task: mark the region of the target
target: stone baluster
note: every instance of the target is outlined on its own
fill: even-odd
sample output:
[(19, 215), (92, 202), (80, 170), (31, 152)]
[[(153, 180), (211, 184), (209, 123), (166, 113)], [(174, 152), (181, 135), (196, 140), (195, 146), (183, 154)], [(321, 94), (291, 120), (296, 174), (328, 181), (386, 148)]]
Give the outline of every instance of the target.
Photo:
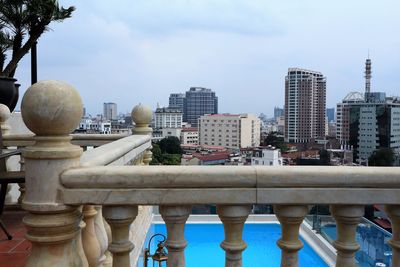
[(58, 192), (62, 186), (59, 179), (60, 173), (67, 169), (79, 166), (82, 149), (78, 146), (72, 145), (70, 133), (78, 126), (83, 112), (82, 102), (78, 93), (71, 85), (58, 81), (42, 81), (32, 85), (26, 92), (21, 103), (22, 116), (26, 126), (35, 134), (35, 145), (27, 147), (23, 153), (25, 159), (26, 179), (26, 193), (22, 203), (23, 208), (29, 213), (22, 219), (27, 229), (26, 238), (32, 242), (32, 251), (26, 264), (27, 267), (48, 266), (65, 266), (76, 267), (85, 266), (85, 261), (83, 251), (79, 251), (79, 242), (78, 238), (80, 231), (81, 213), (79, 207), (67, 206), (63, 204)]
[(103, 215), (106, 220), (111, 227), (112, 237), (112, 242), (108, 249), (113, 255), (113, 267), (130, 267), (130, 259), (129, 254), (134, 247), (134, 245), (129, 239), (129, 232), (130, 226), (136, 217), (138, 213), (138, 206), (103, 206)]
[(385, 210), (389, 217), (391, 222), (392, 232), (392, 238), (388, 242), (392, 249), (392, 266), (400, 266), (400, 205), (385, 205)]
[[(11, 114), (10, 110), (9, 110), (8, 106), (4, 105), (5, 104), (0, 104), (0, 127), (2, 135), (3, 136), (8, 135), (10, 132), (11, 128), (7, 121), (8, 121), (9, 118)], [(12, 199), (10, 193), (11, 187), (10, 183), (7, 187), (7, 192), (5, 200), (5, 203), (10, 204)], [(0, 170), (7, 171), (11, 170), (8, 168), (7, 163), (8, 159), (5, 159), (0, 161), (1, 167), (0, 165)], [(5, 148), (2, 143), (0, 143), (1, 149)]]
[(218, 215), (224, 226), (225, 240), (221, 243), (221, 247), (225, 250), (225, 267), (242, 267), (242, 252), (246, 249), (247, 245), (243, 240), (242, 236), (244, 224), (248, 217), (251, 211), (251, 206), (245, 205), (239, 205), (235, 206), (231, 205), (217, 205), (217, 211)]
[(187, 245), (187, 242), (184, 237), (184, 232), (185, 224), (188, 218), (191, 211), (191, 206), (160, 206), (160, 213), (162, 217), (166, 224), (167, 231), (167, 235), (166, 246), (168, 250), (168, 256), (167, 267), (185, 267), (186, 265), (185, 261), (184, 250)]
[(333, 245), (337, 250), (337, 254), (336, 267), (353, 267), (358, 266), (355, 259), (355, 254), (360, 247), (356, 240), (356, 229), (364, 213), (364, 206), (360, 205), (333, 205), (330, 207), (333, 218), (335, 218), (337, 226), (337, 240), (333, 241)]
[(103, 266), (100, 263), (100, 259), (103, 255), (101, 249), (95, 229), (95, 217), (98, 213), (93, 205), (83, 205), (83, 219), (86, 225), (86, 227), (82, 229), (82, 242), (84, 251), (90, 267), (94, 267)]
[[(132, 131), (133, 136), (134, 135), (148, 135), (152, 136), (153, 131), (151, 127), (148, 126), (150, 125), (152, 118), (152, 112), (151, 108), (138, 104), (140, 105), (135, 106), (133, 109), (131, 114), (133, 122), (135, 122), (135, 126)], [(149, 147), (145, 152), (141, 161), (140, 165), (149, 165), (152, 159), (152, 153), (151, 151), (152, 147)]]
[(98, 240), (100, 247), (100, 253), (99, 266), (111, 266), (111, 263), (108, 262), (106, 252), (109, 244), (108, 239), (107, 233), (106, 231), (102, 213), (102, 206), (97, 206), (93, 207), (95, 208), (97, 212), (94, 218), (94, 224), (96, 236)]
[(107, 221), (106, 222), (103, 215), (103, 222), (105, 230), (106, 231), (108, 244), (107, 245), (107, 249), (105, 253), (106, 258), (103, 264), (104, 267), (111, 267), (112, 265), (112, 255), (110, 251), (108, 249), (109, 246), (111, 245), (112, 239), (111, 229)]
[(277, 244), (280, 248), (282, 250), (281, 255), (281, 267), (298, 267), (298, 251), (303, 247), (303, 243), (299, 238), (299, 230), (300, 226), (308, 212), (308, 206), (304, 205), (274, 205), (274, 211), (281, 225), (282, 236), (277, 242)]
[[(20, 194), (18, 198), (18, 204), (22, 204), (22, 201), (24, 197), (25, 193), (25, 183), (18, 183), (19, 189)], [(25, 160), (23, 156), (24, 155), (20, 155), (20, 162), (19, 160), (20, 166), (20, 171), (25, 171)]]

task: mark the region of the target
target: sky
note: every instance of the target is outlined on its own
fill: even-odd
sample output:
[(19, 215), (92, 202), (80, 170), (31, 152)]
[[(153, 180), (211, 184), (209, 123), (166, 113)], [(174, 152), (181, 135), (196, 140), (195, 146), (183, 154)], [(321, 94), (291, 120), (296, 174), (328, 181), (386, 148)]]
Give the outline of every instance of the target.
[[(51, 24), (51, 31), (47, 32), (40, 38), (38, 46), (38, 80), (54, 79), (66, 81), (78, 90), (88, 113), (94, 115), (102, 113), (103, 102), (114, 102), (118, 104), (118, 112), (130, 112), (134, 106), (140, 103), (152, 107), (168, 105), (169, 93), (185, 92), (192, 86), (210, 87), (219, 97), (219, 113), (262, 113), (272, 116), (274, 107), (284, 105), (284, 80), (289, 67), (299, 67), (322, 72), (327, 78), (327, 107), (333, 107), (351, 91), (364, 91), (363, 70), (368, 51), (372, 60), (372, 91), (384, 91), (389, 95), (400, 95), (399, 75), (400, 71), (400, 0), (342, 0), (332, 1), (310, 0), (250, 0), (88, 0), (82, 1), (60, 0), (60, 5), (77, 7), (73, 17), (61, 23)], [(16, 76), (21, 84), (21, 96), (30, 84), (30, 57), (28, 54), (19, 65)]]

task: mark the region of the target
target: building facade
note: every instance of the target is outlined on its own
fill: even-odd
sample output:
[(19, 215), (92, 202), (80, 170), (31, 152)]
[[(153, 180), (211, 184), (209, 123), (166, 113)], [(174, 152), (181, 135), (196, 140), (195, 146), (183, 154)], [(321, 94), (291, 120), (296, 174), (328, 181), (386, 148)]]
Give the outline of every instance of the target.
[(191, 87), (189, 91), (186, 92), (184, 100), (184, 106), (183, 115), (184, 113), (183, 121), (190, 123), (192, 127), (198, 127), (198, 119), (202, 116), (206, 114), (218, 114), (218, 98), (215, 93), (210, 89), (199, 87)]
[(267, 147), (263, 147), (255, 149), (253, 151), (251, 159), (251, 165), (258, 166), (258, 165), (265, 166), (283, 166), (283, 158), (282, 158), (280, 149), (276, 149), (275, 147), (269, 146)]
[(336, 121), (335, 120), (335, 108), (327, 108), (326, 111), (327, 121), (328, 123)]
[(169, 97), (169, 108), (172, 108), (179, 109), (183, 112), (184, 101), (185, 95), (180, 93), (171, 93)]
[(285, 112), (284, 108), (274, 107), (274, 118), (276, 121), (278, 117), (284, 116)]
[(260, 122), (259, 118), (252, 114), (243, 114), (239, 115), (227, 114), (215, 114), (213, 115), (205, 115), (200, 117), (198, 125), (199, 133), (199, 145), (209, 145), (226, 147), (232, 149), (236, 149), (248, 147), (255, 147), (260, 145)]
[(350, 121), (349, 123), (350, 115), (350, 107), (355, 104), (364, 102), (364, 95), (358, 92), (350, 92), (342, 101), (342, 102), (337, 104), (336, 113), (336, 137), (339, 141), (342, 147), (349, 147), (350, 134), (349, 130), (350, 128)]
[(157, 108), (155, 112), (155, 127), (156, 129), (167, 128), (181, 128), (182, 126), (182, 121), (183, 117), (182, 112), (180, 109), (175, 108), (171, 108), (167, 107), (169, 108)]
[(289, 68), (288, 74), (285, 78), (285, 141), (295, 143), (307, 143), (312, 139), (325, 137), (326, 103), (326, 78), (319, 72), (296, 68)]
[(180, 140), (182, 145), (197, 145), (198, 143), (198, 136), (199, 138), (198, 130), (199, 129), (195, 128), (189, 127), (191, 128), (182, 128), (180, 135)]
[(109, 120), (116, 120), (117, 118), (117, 105), (118, 104), (109, 102), (107, 103), (103, 103), (103, 113), (104, 119)]
[(373, 94), (377, 96), (379, 94), (381, 98), (368, 99), (367, 96), (365, 102), (351, 105), (349, 109), (349, 144), (353, 147), (355, 159), (361, 162), (368, 160), (374, 151), (383, 148), (391, 148), (397, 156), (400, 152), (400, 99), (386, 98), (384, 93), (368, 93), (369, 95)]

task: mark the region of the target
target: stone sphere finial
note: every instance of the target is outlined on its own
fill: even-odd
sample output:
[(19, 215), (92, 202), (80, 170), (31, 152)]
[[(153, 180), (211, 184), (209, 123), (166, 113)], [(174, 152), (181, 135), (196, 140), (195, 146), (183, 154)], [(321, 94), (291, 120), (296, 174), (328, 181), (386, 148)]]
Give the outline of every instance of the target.
[(9, 109), (8, 106), (4, 105), (5, 104), (0, 104), (0, 123), (2, 124), (4, 123), (9, 119), (10, 115), (11, 114)]
[(151, 123), (152, 117), (152, 111), (150, 107), (144, 106), (141, 104), (138, 105), (133, 108), (133, 109), (131, 114), (132, 118), (136, 125), (148, 125)]
[(83, 113), (83, 106), (81, 98), (77, 90), (65, 82), (52, 80), (48, 80), (44, 81), (41, 81), (28, 88), (22, 100), (21, 107), (22, 117), (27, 127), (38, 136), (50, 136), (67, 135), (73, 131), (79, 124)]

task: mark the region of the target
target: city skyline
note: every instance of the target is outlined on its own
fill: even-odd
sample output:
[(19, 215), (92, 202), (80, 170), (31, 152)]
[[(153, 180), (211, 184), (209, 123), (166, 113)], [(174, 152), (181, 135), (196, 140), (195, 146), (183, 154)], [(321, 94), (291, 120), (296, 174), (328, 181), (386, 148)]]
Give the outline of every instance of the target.
[[(75, 5), (77, 9), (72, 18), (64, 23), (51, 25), (52, 31), (42, 37), (38, 45), (39, 80), (50, 79), (64, 80), (78, 89), (89, 114), (100, 114), (103, 102), (116, 102), (122, 112), (129, 112), (138, 102), (156, 109), (157, 101), (162, 106), (167, 106), (169, 93), (186, 91), (190, 87), (199, 86), (213, 89), (220, 98), (220, 112), (233, 113), (247, 112), (256, 114), (263, 113), (272, 118), (274, 106), (284, 106), (284, 84), (282, 80), (288, 68), (296, 67), (321, 71), (327, 78), (327, 107), (333, 107), (351, 91), (364, 91), (364, 62), (369, 50), (373, 65), (372, 91), (384, 91), (389, 95), (396, 95), (399, 91), (397, 76), (400, 70), (400, 36), (394, 34), (400, 21), (396, 13), (400, 8), (400, 2), (386, 0), (375, 4), (362, 1), (323, 3), (308, 0), (300, 3), (292, 0), (270, 4), (258, 1), (172, 1), (167, 6), (160, 1), (124, 1), (116, 5), (107, 1), (59, 1), (63, 5)], [(30, 60), (28, 55), (21, 63), (16, 76), (21, 84), (21, 96), (28, 87), (30, 79)], [(313, 31), (307, 30), (311, 24)]]

